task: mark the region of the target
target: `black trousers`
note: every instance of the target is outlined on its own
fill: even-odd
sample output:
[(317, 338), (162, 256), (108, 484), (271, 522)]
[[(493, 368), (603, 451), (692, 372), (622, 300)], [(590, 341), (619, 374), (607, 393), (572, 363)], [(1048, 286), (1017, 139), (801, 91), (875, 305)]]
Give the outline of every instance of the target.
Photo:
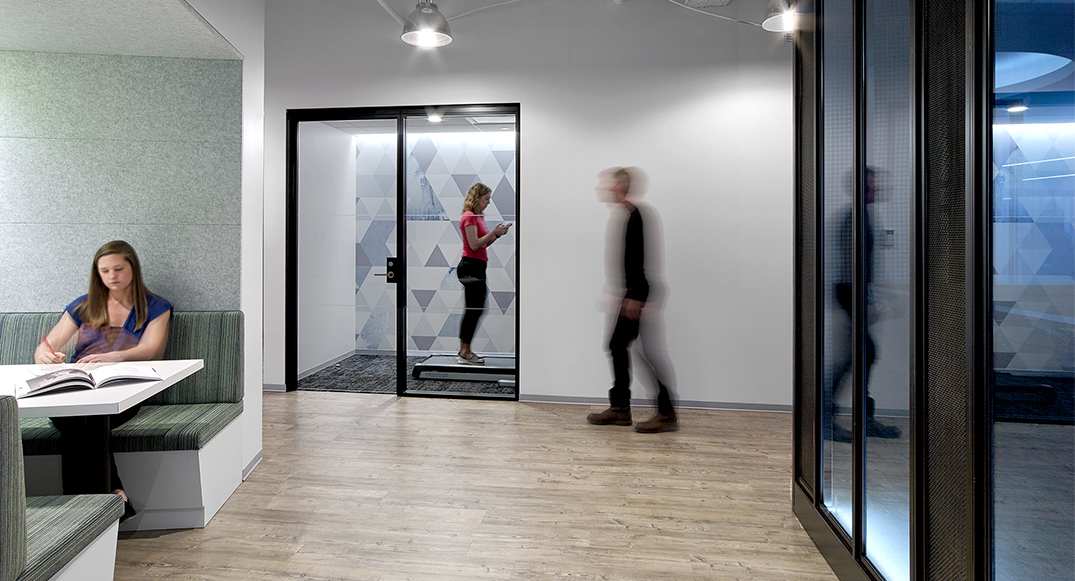
[[(123, 489), (123, 485), (118, 473), (110, 443), (110, 430), (124, 424), (136, 415), (141, 406), (136, 406), (119, 414), (104, 416), (54, 417), (50, 419), (60, 432), (60, 439), (62, 474), (62, 486), (64, 495), (81, 494), (105, 494), (117, 489)], [(104, 479), (107, 461), (108, 482)]]
[[(842, 330), (845, 348), (845, 352), (837, 354), (837, 360), (834, 364), (830, 388), (829, 414), (835, 415), (838, 398), (842, 390), (844, 383), (852, 368), (853, 354), (851, 319), (852, 321), (852, 302), (851, 285), (846, 283), (837, 283), (835, 291), (836, 302), (845, 313), (848, 321)], [(869, 395), (869, 384), (871, 369), (876, 360), (876, 345), (868, 328), (864, 336), (863, 354), (864, 377), (866, 384), (866, 418), (874, 418), (874, 400)]]
[(487, 291), (486, 277), (487, 263), (481, 260), (463, 256), (457, 268), (457, 276), (464, 287), (465, 310), (460, 327), (460, 340), (464, 343), (471, 343), (479, 321), (483, 315)]
[(631, 363), (630, 348), (633, 341), (642, 333), (640, 356), (657, 387), (657, 408), (659, 413), (667, 415), (674, 414), (673, 394), (668, 384), (671, 380), (671, 367), (669, 363), (660, 330), (653, 322), (642, 325), (639, 321), (620, 316), (617, 320), (610, 337), (608, 347), (612, 362), (614, 381), (609, 393), (610, 407), (630, 408)]

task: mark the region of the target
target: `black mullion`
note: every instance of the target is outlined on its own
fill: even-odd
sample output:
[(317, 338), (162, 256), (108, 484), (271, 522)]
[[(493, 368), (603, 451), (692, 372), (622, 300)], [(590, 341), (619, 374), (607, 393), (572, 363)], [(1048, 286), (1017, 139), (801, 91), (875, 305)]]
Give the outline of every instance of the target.
[(297, 391), (298, 377), (298, 243), (297, 221), (298, 197), (297, 156), (297, 137), (300, 112), (289, 110), (287, 114), (286, 145), (286, 200), (285, 223), (285, 307), (284, 327), (285, 349), (284, 371), (285, 391)]
[(968, 214), (974, 222), (972, 247), (975, 253), (972, 264), (975, 314), (972, 318), (974, 330), (972, 384), (975, 413), (972, 438), (976, 488), (974, 492), (976, 509), (973, 517), (976, 543), (975, 562), (980, 578), (990, 580), (995, 577), (993, 553), (994, 540), (993, 481), (993, 405), (992, 258), (993, 254), (991, 177), (992, 163), (992, 103), (994, 92), (994, 70), (993, 1), (979, 2), (968, 0), (968, 9), (973, 11), (972, 21), (977, 29), (969, 33), (976, 36), (973, 72), (974, 82), (970, 85), (969, 136), (973, 141), (968, 151), (972, 157), (969, 161)]
[(823, 476), (825, 452), (824, 430), (825, 426), (825, 319), (825, 299), (827, 295), (825, 251), (826, 247), (825, 206), (825, 124), (825, 94), (824, 74), (825, 68), (824, 47), (825, 31), (822, 25), (825, 9), (824, 0), (817, 0), (814, 30), (815, 71), (814, 86), (816, 98), (814, 103), (815, 119), (814, 167), (815, 199), (814, 233), (815, 265), (815, 313), (814, 334), (812, 347), (814, 361), (815, 413), (814, 480), (812, 484), (815, 507), (820, 511), (825, 501)]
[(925, 85), (924, 78), (926, 70), (925, 51), (920, 49), (925, 43), (924, 17), (925, 1), (912, 0), (913, 27), (912, 56), (914, 71), (912, 78), (913, 109), (912, 140), (914, 150), (912, 158), (914, 176), (913, 185), (913, 230), (911, 238), (911, 254), (913, 258), (910, 305), (909, 310), (912, 315), (911, 344), (910, 429), (910, 527), (910, 581), (922, 581), (926, 580), (927, 514), (926, 503), (928, 488), (926, 421), (928, 414), (926, 367), (927, 338), (926, 331), (927, 262), (926, 251), (928, 247), (925, 194), (926, 190), (925, 161)]
[(852, 172), (854, 177), (852, 206), (854, 259), (853, 278), (852, 337), (853, 352), (852, 363), (852, 431), (853, 435), (852, 518), (853, 554), (856, 561), (863, 563), (865, 552), (865, 534), (864, 517), (865, 495), (865, 426), (864, 409), (867, 377), (864, 372), (864, 347), (866, 339), (866, 302), (868, 293), (864, 267), (865, 249), (866, 206), (864, 202), (866, 158), (866, 68), (865, 49), (866, 43), (865, 0), (861, 0), (853, 4), (853, 47), (855, 78), (853, 89), (854, 162)]
[(405, 114), (401, 109), (397, 114), (397, 164), (396, 169), (397, 191), (396, 284), (396, 391), (398, 397), (407, 393), (407, 370), (406, 366), (407, 356), (407, 296), (406, 217), (406, 131)]
[[(516, 250), (515, 273), (516, 312), (515, 321), (515, 362), (516, 371), (515, 378), (514, 401), (518, 401), (520, 397), (519, 349), (521, 337), (520, 330), (520, 270), (521, 256), (520, 251), (521, 247), (519, 230), (516, 226), (515, 231)], [(521, 209), (521, 196), (520, 192), (521, 182), (521, 125), (521, 107), (516, 105), (513, 112), (515, 120), (515, 159), (516, 163), (515, 178), (515, 225), (518, 226)]]

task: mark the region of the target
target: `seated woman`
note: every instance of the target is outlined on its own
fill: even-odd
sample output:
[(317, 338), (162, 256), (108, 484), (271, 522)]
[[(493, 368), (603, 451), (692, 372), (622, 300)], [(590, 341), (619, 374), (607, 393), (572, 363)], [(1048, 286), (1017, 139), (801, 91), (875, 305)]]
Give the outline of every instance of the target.
[[(65, 362), (65, 355), (54, 351), (52, 346), (65, 345), (78, 334), (71, 362), (90, 363), (159, 359), (163, 355), (172, 307), (168, 301), (149, 292), (144, 285), (139, 261), (134, 249), (125, 241), (112, 241), (101, 247), (94, 256), (88, 292), (68, 305), (59, 321), (35, 350), (35, 361), (40, 364), (56, 364)], [(86, 447), (100, 441), (88, 436), (86, 417), (56, 417), (51, 419), (61, 433), (62, 477), (64, 494), (102, 493), (84, 476), (94, 468), (86, 465), (96, 455)], [(125, 520), (134, 515), (135, 511), (123, 488), (113, 455), (109, 452), (111, 490), (125, 500)], [(110, 426), (114, 428), (133, 418), (141, 406), (135, 406), (124, 412), (110, 417)]]

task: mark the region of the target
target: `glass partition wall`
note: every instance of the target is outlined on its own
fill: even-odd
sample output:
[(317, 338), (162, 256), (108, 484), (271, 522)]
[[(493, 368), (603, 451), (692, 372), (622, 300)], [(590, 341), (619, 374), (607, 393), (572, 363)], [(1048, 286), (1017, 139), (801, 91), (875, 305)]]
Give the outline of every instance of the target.
[(1056, 581), (1075, 578), (1075, 391), (1075, 136), (1075, 0), (1044, 3), (1027, 0), (999, 0), (995, 5), (993, 50), (995, 66), (992, 108), (992, 175), (991, 188), (993, 235), (993, 458), (994, 558), (996, 579)]
[(885, 580), (1072, 579), (1075, 565), (1075, 95), (1075, 0), (952, 3), (941, 0), (804, 0), (796, 3), (798, 172), (794, 509), (840, 578)]
[[(390, 393), (409, 395), (516, 399), (517, 292), (518, 106), (483, 105), (406, 109), (342, 109), (289, 111), (288, 335), (286, 368), (288, 388)], [(480, 181), (493, 191), (483, 216), (490, 228), (500, 222), (513, 222), (509, 233), (488, 247), (487, 288), (483, 314), (471, 344), (474, 351), (486, 357), (484, 366), (462, 366), (455, 357), (460, 347), (460, 325), (465, 310), (464, 289), (457, 272), (464, 244), (460, 220), (467, 191)]]

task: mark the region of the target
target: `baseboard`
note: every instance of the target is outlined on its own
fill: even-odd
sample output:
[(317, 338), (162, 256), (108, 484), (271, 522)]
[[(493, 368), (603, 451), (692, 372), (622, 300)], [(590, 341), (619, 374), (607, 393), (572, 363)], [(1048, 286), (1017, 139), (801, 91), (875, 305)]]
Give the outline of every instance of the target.
[[(775, 404), (741, 403), (718, 402), (687, 400), (681, 400), (676, 405), (681, 409), (723, 410), (732, 411), (747, 411), (785, 413), (791, 413), (793, 409), (791, 405)], [(520, 394), (520, 403), (547, 403), (577, 405), (607, 405), (609, 400), (605, 397), (551, 396)], [(631, 401), (632, 407), (656, 407), (655, 399), (638, 398)]]
[(259, 450), (255, 456), (247, 465), (243, 470), (242, 479), (244, 482), (263, 459), (263, 450)]
[(286, 392), (286, 385), (282, 384), (263, 384), (263, 392), (277, 392), (282, 393)]

